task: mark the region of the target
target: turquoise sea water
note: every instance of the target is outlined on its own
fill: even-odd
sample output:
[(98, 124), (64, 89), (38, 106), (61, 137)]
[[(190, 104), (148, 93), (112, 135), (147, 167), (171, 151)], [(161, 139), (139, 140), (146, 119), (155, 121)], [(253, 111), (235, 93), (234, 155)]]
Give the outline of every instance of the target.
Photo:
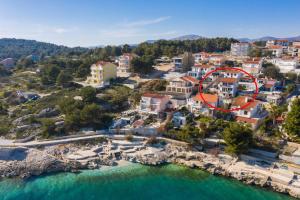
[(95, 200), (118, 199), (150, 199), (164, 200), (175, 199), (195, 199), (206, 200), (210, 199), (233, 200), (249, 200), (292, 199), (287, 196), (262, 189), (245, 185), (239, 182), (220, 177), (214, 176), (204, 171), (173, 165), (167, 165), (159, 167), (154, 167), (144, 166), (137, 164), (132, 165), (109, 168), (98, 170), (86, 170), (79, 174), (67, 173), (62, 173), (35, 178), (25, 181), (11, 179), (0, 182), (0, 200)]

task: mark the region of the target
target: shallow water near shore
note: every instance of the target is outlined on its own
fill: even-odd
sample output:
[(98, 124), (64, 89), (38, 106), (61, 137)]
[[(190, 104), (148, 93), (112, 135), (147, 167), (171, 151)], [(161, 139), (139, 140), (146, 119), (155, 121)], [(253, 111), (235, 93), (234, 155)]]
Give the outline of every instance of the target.
[(85, 170), (78, 174), (70, 173), (60, 173), (52, 175), (42, 176), (24, 181), (15, 179), (9, 179), (0, 182), (0, 200), (12, 200), (16, 199), (21, 200), (90, 200), (123, 199), (162, 199), (166, 200), (171, 199), (195, 199), (206, 200), (210, 199), (235, 200), (287, 199), (293, 199), (287, 196), (256, 187), (245, 185), (237, 181), (215, 176), (201, 170), (174, 165), (166, 165), (158, 167), (153, 167), (136, 164), (129, 164), (131, 165), (113, 167), (97, 170)]

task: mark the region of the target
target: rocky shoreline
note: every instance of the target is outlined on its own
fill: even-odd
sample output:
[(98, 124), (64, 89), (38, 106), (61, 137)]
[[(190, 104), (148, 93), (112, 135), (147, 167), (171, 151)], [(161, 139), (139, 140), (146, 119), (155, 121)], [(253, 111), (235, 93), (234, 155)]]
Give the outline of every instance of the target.
[(82, 169), (97, 169), (106, 166), (112, 166), (117, 165), (119, 160), (125, 160), (130, 162), (139, 163), (146, 165), (158, 165), (166, 163), (170, 163), (184, 165), (193, 168), (199, 168), (207, 171), (215, 175), (220, 175), (236, 179), (250, 185), (256, 185), (274, 190), (278, 192), (288, 194), (293, 197), (300, 198), (300, 185), (297, 175), (282, 171), (282, 169), (278, 169), (274, 163), (269, 166), (263, 167), (257, 165), (250, 162), (252, 158), (248, 156), (242, 156), (242, 158), (238, 159), (225, 154), (221, 154), (215, 155), (192, 150), (186, 146), (171, 144), (172, 143), (148, 145), (146, 141), (135, 141), (131, 142), (123, 140), (111, 140), (100, 145), (90, 144), (68, 144), (49, 146), (41, 149), (33, 148), (2, 148), (0, 152), (0, 178), (6, 178), (19, 177), (26, 178), (43, 174), (55, 172), (76, 172)]

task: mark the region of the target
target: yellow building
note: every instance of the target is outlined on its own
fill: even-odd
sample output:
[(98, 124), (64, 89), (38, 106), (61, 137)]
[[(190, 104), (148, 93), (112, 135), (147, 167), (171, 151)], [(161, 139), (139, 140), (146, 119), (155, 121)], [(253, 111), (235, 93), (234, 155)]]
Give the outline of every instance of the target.
[(102, 87), (106, 85), (109, 85), (111, 79), (115, 79), (117, 75), (117, 67), (115, 64), (108, 62), (100, 61), (91, 66), (91, 76), (88, 77), (86, 83), (87, 81), (87, 84), (97, 87)]

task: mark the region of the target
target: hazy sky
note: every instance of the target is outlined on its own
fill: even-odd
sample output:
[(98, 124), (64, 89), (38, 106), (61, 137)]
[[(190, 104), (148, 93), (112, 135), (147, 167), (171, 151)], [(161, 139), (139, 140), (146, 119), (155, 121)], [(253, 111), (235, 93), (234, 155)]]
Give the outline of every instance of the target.
[(197, 34), (202, 36), (211, 37), (222, 36), (239, 38), (244, 37), (254, 38), (268, 35), (280, 37), (300, 35), (300, 0), (0, 0), (0, 37), (32, 39), (70, 46), (93, 46), (103, 44), (122, 44), (127, 43), (131, 44), (141, 42), (150, 39), (158, 39), (162, 38), (166, 39), (187, 34)]

